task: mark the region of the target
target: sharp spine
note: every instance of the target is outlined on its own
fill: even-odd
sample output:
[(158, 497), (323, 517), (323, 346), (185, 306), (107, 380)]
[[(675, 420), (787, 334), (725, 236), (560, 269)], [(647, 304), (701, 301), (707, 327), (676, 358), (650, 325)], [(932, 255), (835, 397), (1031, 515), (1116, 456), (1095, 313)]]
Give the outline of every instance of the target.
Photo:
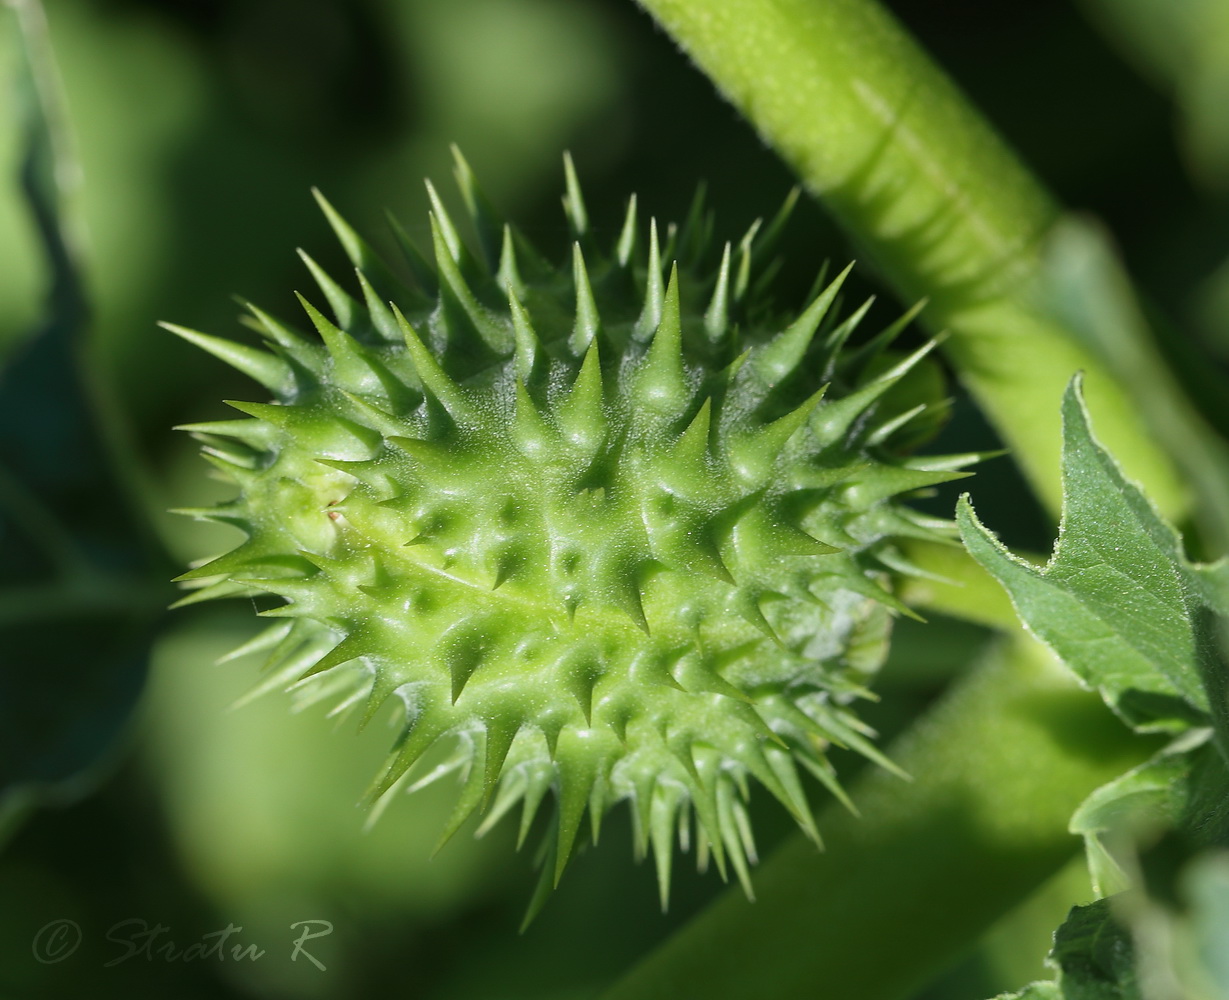
[(575, 288), (575, 319), (569, 345), (575, 356), (582, 356), (592, 341), (598, 336), (600, 329), (600, 317), (580, 243), (574, 241), (572, 254), (573, 268), (573, 281)]
[(589, 229), (588, 216), (574, 164), (570, 153), (564, 152), (564, 165), (566, 192), (563, 200), (564, 208), (572, 233), (572, 239), (577, 242), (587, 236)]
[(731, 255), (731, 244), (727, 241), (724, 246), (722, 258), (714, 291), (704, 318), (705, 330), (710, 340), (718, 343), (725, 338), (729, 331), (729, 291)]
[(635, 327), (635, 334), (641, 338), (646, 338), (654, 332), (660, 324), (663, 305), (664, 290), (662, 284), (661, 259), (656, 219), (651, 219), (650, 223), (649, 252), (645, 290), (642, 310)]
[(821, 322), (830, 309), (853, 265), (849, 264), (814, 300), (797, 320), (767, 345), (755, 358), (755, 364), (762, 377), (770, 384), (776, 384), (794, 373), (803, 359)]
[(228, 340), (216, 337), (170, 323), (159, 323), (163, 328), (202, 349), (279, 395), (288, 393), (293, 385), (293, 377), (290, 367), (284, 360), (269, 353)]

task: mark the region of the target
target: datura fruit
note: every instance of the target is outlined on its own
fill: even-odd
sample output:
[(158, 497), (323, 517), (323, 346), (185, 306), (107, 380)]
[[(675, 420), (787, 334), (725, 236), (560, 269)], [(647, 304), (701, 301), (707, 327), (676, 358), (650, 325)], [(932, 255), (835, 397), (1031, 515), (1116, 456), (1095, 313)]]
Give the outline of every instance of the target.
[(302, 298), (313, 336), (252, 307), (250, 322), (268, 342), (259, 349), (174, 326), (169, 329), (251, 376), (273, 400), (231, 403), (245, 419), (187, 425), (239, 496), (193, 515), (238, 526), (247, 541), (182, 576), (196, 588), (187, 600), (267, 591), (279, 602), (261, 613), (281, 620), (242, 650), (268, 653), (268, 687), (295, 685), (371, 717), (390, 698), (405, 720), (373, 799), (459, 771), (459, 800), (444, 837), (482, 810), (481, 832), (520, 803), (522, 840), (549, 796), (540, 898), (558, 881), (589, 812), (593, 840), (604, 813), (623, 800), (631, 807), (638, 853), (653, 851), (665, 902), (674, 840), (744, 882), (756, 853), (746, 809), (753, 778), (818, 841), (801, 773), (842, 796), (826, 750), (846, 746), (890, 767), (850, 707), (883, 657), (891, 614), (905, 610), (892, 593), (893, 580), (910, 570), (894, 542), (943, 536), (946, 526), (897, 503), (898, 497), (956, 477), (973, 456), (904, 457), (916, 427), (941, 408), (922, 360), (933, 344), (906, 355), (889, 347), (911, 315), (853, 349), (845, 345), (865, 310), (834, 320), (842, 272), (793, 318), (773, 310), (763, 256), (787, 213), (710, 253), (711, 218), (696, 204), (685, 223), (662, 231), (638, 218), (634, 197), (612, 247), (599, 243), (568, 160), (564, 204), (574, 242), (562, 268), (545, 262), (516, 230), (498, 221), (458, 156), (458, 179), (477, 242), (469, 248), (431, 186), (432, 264), (398, 231), (407, 259), (404, 285), (322, 198), (320, 204), (358, 273), (349, 293), (304, 255), (332, 318)]

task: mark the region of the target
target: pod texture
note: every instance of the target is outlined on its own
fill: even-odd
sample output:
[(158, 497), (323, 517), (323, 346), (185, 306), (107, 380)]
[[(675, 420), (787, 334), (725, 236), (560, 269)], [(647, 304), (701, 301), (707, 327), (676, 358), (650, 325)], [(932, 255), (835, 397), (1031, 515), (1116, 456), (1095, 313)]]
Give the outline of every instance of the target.
[(799, 315), (783, 316), (768, 301), (763, 258), (788, 209), (735, 244), (711, 249), (712, 220), (697, 204), (683, 225), (663, 230), (638, 218), (634, 197), (613, 246), (596, 241), (569, 161), (564, 205), (574, 241), (561, 267), (546, 262), (517, 232), (496, 219), (459, 156), (457, 174), (476, 241), (467, 245), (433, 189), (429, 254), (407, 240), (404, 284), (321, 198), (322, 207), (357, 271), (348, 291), (305, 257), (328, 314), (302, 298), (308, 333), (251, 307), (261, 348), (169, 327), (260, 383), (261, 401), (232, 403), (243, 419), (189, 425), (212, 463), (239, 488), (232, 502), (186, 513), (239, 526), (247, 541), (183, 575), (191, 601), (264, 591), (274, 625), (244, 648), (267, 653), (267, 687), (295, 686), (369, 718), (392, 698), (405, 723), (373, 798), (457, 772), (461, 791), (444, 839), (480, 810), (484, 829), (519, 805), (522, 840), (549, 800), (541, 897), (557, 881), (579, 837), (597, 835), (602, 816), (619, 801), (631, 804), (639, 854), (654, 853), (665, 903), (674, 842), (747, 881), (755, 850), (745, 805), (753, 782), (764, 787), (818, 840), (803, 778), (841, 794), (826, 748), (846, 745), (886, 765), (851, 708), (883, 656), (891, 613), (903, 610), (891, 593), (893, 575), (910, 571), (892, 544), (902, 536), (940, 537), (946, 528), (896, 502), (898, 497), (955, 477), (972, 456), (904, 458), (898, 446), (939, 407), (902, 391), (931, 345), (906, 356), (889, 348), (903, 321), (852, 349), (845, 345), (865, 309), (841, 321), (837, 301), (847, 270), (825, 285)]

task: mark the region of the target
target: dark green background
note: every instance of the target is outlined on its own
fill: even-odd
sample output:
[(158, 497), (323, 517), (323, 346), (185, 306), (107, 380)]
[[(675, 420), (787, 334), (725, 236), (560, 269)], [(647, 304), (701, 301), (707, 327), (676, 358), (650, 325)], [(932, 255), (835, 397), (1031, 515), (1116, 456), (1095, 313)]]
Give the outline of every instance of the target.
[[(232, 292), (286, 316), (309, 279), (292, 250), (300, 245), (340, 276), (348, 273), (308, 192), (315, 184), (378, 245), (388, 247), (382, 212), (391, 208), (417, 237), (425, 232), (426, 174), (455, 206), (448, 143), (460, 144), (492, 199), (543, 248), (563, 255), (567, 234), (559, 204), (562, 149), (573, 151), (597, 228), (613, 232), (631, 190), (647, 213), (680, 217), (698, 180), (706, 179), (722, 239), (775, 210), (793, 182), (783, 167), (630, 0), (206, 0), (54, 0), (48, 13), (85, 180), (80, 202), (89, 230), (86, 283), (93, 311), (86, 363), (111, 408), (140, 500), (136, 520), (152, 529), (166, 555), (150, 558), (151, 584), (229, 542), (225, 532), (167, 516), (167, 507), (208, 503), (219, 491), (173, 424), (226, 416), (222, 398), (251, 398), (253, 389), (230, 370), (154, 327), (162, 319), (226, 335), (238, 330)], [(355, 803), (391, 735), (377, 726), (360, 738), (312, 710), (293, 716), (280, 694), (227, 714), (223, 710), (255, 681), (255, 663), (210, 664), (252, 631), (250, 609), (238, 604), (176, 611), (159, 629), (146, 690), (131, 719), (56, 667), (70, 657), (107, 652), (35, 625), (19, 638), (42, 652), (40, 677), (26, 675), (9, 647), (0, 678), (10, 717), (35, 687), (65, 714), (103, 708), (104, 719), (86, 745), (101, 758), (89, 783), (27, 819), (0, 854), (0, 997), (254, 997), (559, 998), (590, 995), (720, 889), (715, 875), (697, 877), (679, 863), (671, 914), (659, 915), (651, 867), (632, 865), (627, 817), (613, 818), (599, 848), (580, 857), (542, 916), (522, 938), (515, 931), (532, 884), (531, 852), (514, 856), (507, 829), (474, 844), (463, 834), (431, 862), (426, 858), (450, 800), (447, 788), (397, 803), (368, 836)], [(1200, 372), (1229, 350), (1229, 249), (1223, 163), (1187, 135), (1183, 60), (1132, 47), (1130, 30), (1105, 32), (1069, 2), (900, 0), (891, 6), (1067, 205), (1103, 217), (1159, 316), (1165, 345), (1199, 398)], [(966, 664), (985, 637), (975, 629), (939, 622), (910, 629), (888, 669), (874, 721), (890, 735)], [(0, 350), (14, 358), (37, 321), (46, 274), (15, 182), (0, 190)], [(269, 953), (259, 963), (132, 961), (102, 968), (123, 950), (106, 941), (107, 928), (128, 917), (167, 925), (181, 947), (234, 922)], [(1028, 978), (1056, 920), (1018, 923), (1014, 950), (997, 939), (927, 995), (935, 1000), (976, 1000)], [(1004, 459), (976, 479), (977, 511), (1015, 544), (1048, 549), (1050, 530)], [(786, 235), (780, 301), (797, 305), (823, 258), (847, 259), (844, 241), (816, 205), (804, 201)], [(80, 950), (56, 966), (35, 962), (30, 945), (38, 929), (55, 918), (75, 919), (85, 934)], [(315, 949), (328, 971), (290, 961), (291, 921), (326, 918), (336, 930)], [(956, 414), (942, 447), (993, 447), (991, 434), (955, 385)], [(0, 114), (0, 174), (14, 176), (21, 138)], [(765, 847), (788, 831), (785, 819), (766, 807), (756, 826)], [(1072, 889), (1059, 886), (1039, 909), (1060, 914)], [(0, 72), (12, 73), (14, 37), (0, 37)], [(39, 432), (17, 417), (0, 430), (12, 440)], [(85, 497), (66, 516), (87, 522), (99, 501)], [(14, 538), (0, 535), (0, 556), (16, 566)], [(860, 274), (855, 293), (875, 292), (874, 275)], [(903, 305), (886, 300), (875, 307), (884, 322)], [(0, 744), (16, 760), (13, 729)], [(949, 514), (952, 493), (930, 502)]]

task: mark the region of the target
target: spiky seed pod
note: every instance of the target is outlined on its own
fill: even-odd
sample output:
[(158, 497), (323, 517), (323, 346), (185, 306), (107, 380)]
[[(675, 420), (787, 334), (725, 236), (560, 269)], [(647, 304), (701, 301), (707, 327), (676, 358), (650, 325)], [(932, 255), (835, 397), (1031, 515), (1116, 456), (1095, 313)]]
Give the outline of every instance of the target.
[(818, 840), (798, 766), (840, 796), (826, 747), (848, 746), (889, 767), (850, 708), (882, 656), (890, 612), (904, 610), (890, 593), (890, 574), (909, 570), (891, 546), (899, 536), (933, 537), (937, 526), (891, 499), (958, 476), (972, 456), (909, 461), (890, 457), (890, 440), (928, 408), (893, 406), (893, 390), (930, 347), (885, 365), (881, 355), (904, 321), (856, 351), (841, 350), (865, 308), (843, 323), (833, 319), (843, 271), (797, 316), (784, 321), (769, 309), (760, 261), (793, 200), (772, 225), (707, 260), (711, 220), (698, 203), (682, 227), (641, 226), (633, 198), (614, 246), (604, 253), (594, 238), (569, 160), (565, 209), (575, 239), (564, 267), (550, 266), (492, 212), (458, 156), (458, 179), (478, 240), (472, 253), (431, 187), (432, 265), (403, 238), (416, 287), (405, 286), (321, 197), (320, 205), (357, 270), (356, 297), (303, 255), (333, 318), (301, 299), (315, 337), (251, 308), (267, 346), (257, 349), (176, 327), (170, 329), (251, 376), (274, 396), (271, 402), (232, 402), (246, 419), (191, 425), (209, 460), (239, 487), (238, 498), (194, 515), (240, 526), (248, 540), (180, 577), (198, 588), (186, 601), (260, 590), (283, 600), (263, 615), (284, 619), (245, 648), (268, 651), (269, 688), (296, 682), (371, 717), (388, 698), (400, 700), (406, 724), (374, 796), (405, 786), (417, 761), (442, 744), (454, 752), (417, 784), (459, 770), (463, 786), (445, 840), (476, 810), (488, 810), (482, 830), (520, 803), (522, 841), (547, 795), (555, 802), (538, 902), (561, 874), (589, 812), (595, 840), (603, 813), (622, 800), (631, 804), (638, 854), (653, 850), (665, 903), (674, 839), (687, 847), (693, 822), (699, 860), (732, 867), (745, 886), (755, 850), (746, 812), (750, 778), (762, 784)]

